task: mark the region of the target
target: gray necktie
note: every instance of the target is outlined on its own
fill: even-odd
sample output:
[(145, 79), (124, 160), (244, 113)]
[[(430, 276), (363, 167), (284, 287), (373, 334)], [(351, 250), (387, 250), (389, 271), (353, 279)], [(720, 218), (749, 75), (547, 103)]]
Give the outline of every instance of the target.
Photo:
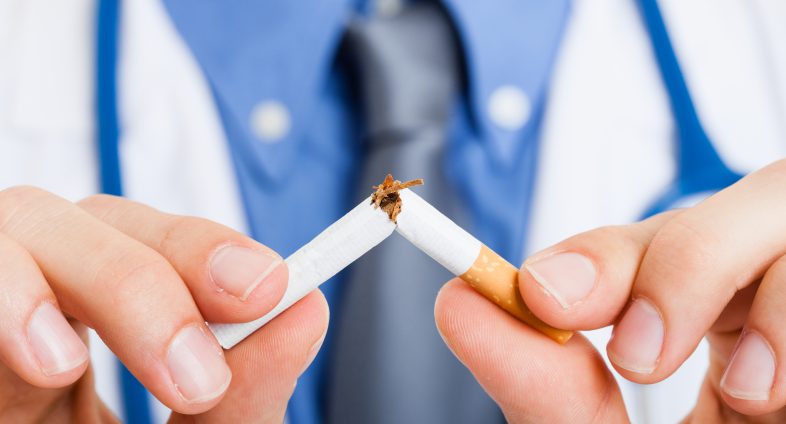
[[(502, 421), (502, 414), (469, 373), (446, 348), (434, 326), (433, 305), (438, 290), (452, 275), (398, 235), (394, 235), (354, 264), (344, 287), (338, 311), (334, 311), (333, 330), (337, 332), (329, 359), (331, 363), (326, 390), (328, 423), (428, 423), (432, 424), (493, 423)], [(348, 30), (347, 47), (356, 64), (362, 90), (362, 98), (368, 130), (366, 142), (367, 151), (360, 183), (358, 201), (371, 192), (371, 185), (380, 183), (388, 171), (401, 180), (424, 178), (426, 185), (416, 188), (419, 194), (459, 223), (466, 222), (459, 197), (444, 174), (447, 121), (461, 82), (457, 43), (444, 11), (435, 4), (423, 2), (407, 6), (397, 16), (352, 22)]]

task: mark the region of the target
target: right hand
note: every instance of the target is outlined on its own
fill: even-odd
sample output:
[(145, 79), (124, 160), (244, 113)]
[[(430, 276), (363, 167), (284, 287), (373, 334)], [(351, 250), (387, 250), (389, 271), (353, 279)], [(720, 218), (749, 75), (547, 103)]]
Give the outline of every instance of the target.
[[(612, 337), (607, 346), (607, 357), (622, 377), (640, 384), (658, 383), (680, 368), (702, 339), (706, 339), (710, 351), (708, 365), (694, 409), (684, 421), (697, 423), (714, 422), (786, 422), (786, 328), (783, 324), (786, 313), (786, 220), (786, 198), (782, 189), (786, 183), (786, 161), (781, 160), (751, 174), (691, 208), (668, 211), (633, 224), (595, 229), (569, 238), (529, 258), (519, 274), (519, 289), (531, 312), (552, 326), (574, 330), (590, 330), (614, 325)], [(562, 347), (499, 309), (457, 279), (445, 285), (438, 297), (435, 317), (443, 338), (500, 406), (510, 422), (625, 422), (627, 418), (619, 387), (600, 355), (585, 338), (577, 334)]]
[[(96, 422), (115, 421), (94, 391), (85, 328), (92, 327), (129, 370), (164, 404), (181, 414), (201, 414), (208, 421), (230, 421), (281, 422), (296, 381), (319, 349), (327, 327), (328, 315), (326, 302), (318, 290), (225, 354), (204, 322), (245, 322), (262, 316), (277, 304), (286, 289), (288, 272), (278, 253), (228, 228), (203, 219), (169, 215), (134, 202), (111, 196), (92, 196), (75, 204), (37, 188), (15, 187), (0, 192), (0, 398), (0, 422), (59, 421), (67, 420)], [(176, 413), (174, 421), (190, 418)]]

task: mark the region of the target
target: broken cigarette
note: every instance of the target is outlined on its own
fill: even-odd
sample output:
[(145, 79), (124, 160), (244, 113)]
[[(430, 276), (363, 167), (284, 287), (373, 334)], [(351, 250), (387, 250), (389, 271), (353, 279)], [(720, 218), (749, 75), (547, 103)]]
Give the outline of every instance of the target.
[(399, 193), (402, 205), (401, 210), (397, 217), (396, 231), (455, 275), (462, 279), (482, 295), (521, 321), (526, 323), (559, 343), (566, 343), (571, 337), (573, 332), (552, 327), (535, 317), (523, 301), (518, 288), (518, 269), (460, 227), (415, 193), (405, 188)]
[(229, 349), (244, 339), (325, 282), (389, 236), (394, 232), (395, 225), (384, 211), (371, 205), (369, 197), (345, 215), (326, 229), (307, 244), (285, 259), (289, 273), (288, 286), (281, 300), (270, 312), (258, 319), (250, 322), (229, 324), (221, 323), (207, 323), (222, 347)]
[(459, 277), (481, 294), (515, 317), (560, 343), (564, 343), (572, 336), (572, 332), (551, 327), (534, 316), (526, 306), (518, 290), (518, 269), (476, 239), (408, 188), (422, 183), (422, 179), (403, 183), (394, 180), (389, 174), (384, 182), (378, 186), (373, 194), (285, 260), (289, 269), (288, 287), (281, 301), (268, 314), (252, 322), (233, 324), (207, 323), (223, 348), (231, 348), (322, 284), (396, 231), (455, 275)]

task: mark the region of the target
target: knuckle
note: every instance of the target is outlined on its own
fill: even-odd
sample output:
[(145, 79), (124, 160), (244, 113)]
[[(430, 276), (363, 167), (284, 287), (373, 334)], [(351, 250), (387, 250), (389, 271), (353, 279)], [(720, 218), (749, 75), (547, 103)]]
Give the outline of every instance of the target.
[(14, 221), (14, 219), (22, 210), (29, 210), (31, 205), (53, 196), (51, 194), (42, 189), (33, 186), (21, 185), (11, 187), (0, 191), (0, 229), (4, 228), (8, 223)]
[(604, 226), (592, 230), (593, 234), (597, 237), (601, 239), (614, 239), (620, 236), (622, 232), (621, 226)]
[(129, 200), (122, 197), (105, 194), (94, 194), (83, 199), (76, 203), (78, 206), (100, 220), (105, 222), (113, 226), (117, 223), (122, 222), (125, 214), (129, 212), (129, 206), (135, 204)]
[(49, 193), (39, 188), (31, 186), (14, 186), (0, 191), (0, 209), (6, 209), (10, 206), (17, 205), (28, 204), (39, 200), (50, 195)]
[(87, 197), (77, 202), (79, 206), (92, 211), (103, 210), (111, 208), (115, 206), (118, 202), (119, 198), (115, 196), (103, 194), (96, 194)]
[(148, 298), (155, 295), (159, 287), (163, 283), (177, 277), (177, 275), (166, 260), (151, 254), (137, 254), (127, 255), (119, 255), (116, 259), (106, 261), (98, 268), (93, 284), (95, 288), (112, 294), (113, 301), (120, 303), (129, 298)]
[(33, 186), (25, 185), (21, 185), (17, 186), (13, 186), (0, 191), (0, 198), (6, 200), (10, 199), (13, 200), (21, 200), (23, 201), (27, 199), (40, 197), (41, 195), (48, 194), (45, 190)]
[(786, 159), (780, 159), (771, 163), (765, 167), (743, 178), (753, 184), (757, 184), (763, 186), (775, 186), (779, 190), (786, 181)]
[(607, 243), (617, 243), (621, 241), (627, 240), (629, 236), (626, 226), (605, 226), (593, 230), (593, 234), (596, 239), (600, 242)]
[(111, 221), (124, 213), (125, 210), (122, 206), (128, 201), (121, 197), (103, 194), (95, 194), (80, 200), (77, 204), (80, 208), (86, 211), (96, 218), (103, 221)]
[(181, 247), (181, 244), (177, 242), (186, 234), (190, 232), (203, 233), (207, 233), (206, 228), (209, 228), (210, 221), (200, 218), (187, 216), (171, 215), (158, 242), (156, 250), (162, 253), (166, 257), (172, 257)]
[(647, 251), (648, 258), (656, 261), (657, 266), (667, 270), (677, 269), (686, 272), (700, 273), (712, 267), (717, 255), (712, 247), (717, 245), (713, 235), (699, 228), (689, 220), (678, 217), (668, 223), (656, 233)]
[(766, 169), (782, 178), (786, 179), (786, 159), (779, 159), (768, 166)]
[[(214, 253), (219, 247), (234, 241), (241, 242), (245, 237), (231, 229), (220, 224), (207, 219), (191, 216), (169, 215), (163, 225), (163, 230), (155, 243), (154, 249), (167, 258), (179, 258), (184, 256), (183, 249), (184, 243), (189, 244), (188, 257), (192, 260), (199, 259), (206, 265), (210, 255)], [(195, 239), (195, 234), (200, 235)]]
[(588, 238), (583, 240), (583, 244), (596, 248), (599, 246), (612, 251), (640, 251), (645, 248), (643, 240), (636, 232), (635, 226), (628, 225), (624, 226), (608, 226), (600, 227), (591, 231)]

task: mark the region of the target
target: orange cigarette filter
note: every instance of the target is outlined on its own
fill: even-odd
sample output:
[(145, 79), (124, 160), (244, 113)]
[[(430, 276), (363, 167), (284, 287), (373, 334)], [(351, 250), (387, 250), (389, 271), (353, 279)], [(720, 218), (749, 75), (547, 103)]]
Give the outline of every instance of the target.
[(535, 316), (526, 305), (518, 289), (518, 269), (485, 245), (481, 244), (480, 252), (468, 270), (459, 276), (463, 280), (479, 293), (515, 317), (546, 335), (561, 344), (567, 342), (573, 335), (572, 331), (558, 329), (548, 325)]
[(396, 223), (396, 231), (401, 235), (453, 273), (461, 278), (482, 295), (516, 318), (536, 329), (557, 342), (564, 343), (570, 339), (573, 332), (552, 327), (537, 318), (525, 304), (518, 289), (518, 269), (464, 230), (407, 187), (423, 183), (418, 179), (403, 184), (388, 175), (385, 181), (376, 187), (377, 191), (371, 197), (373, 203), (387, 212), (391, 220)]

